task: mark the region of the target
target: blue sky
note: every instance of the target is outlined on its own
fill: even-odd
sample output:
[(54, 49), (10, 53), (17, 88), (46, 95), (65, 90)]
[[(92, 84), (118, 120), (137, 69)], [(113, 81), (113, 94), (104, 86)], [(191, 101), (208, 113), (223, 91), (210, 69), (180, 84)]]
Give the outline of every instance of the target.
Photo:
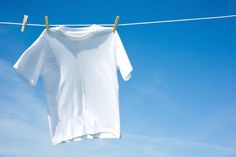
[[(71, 156), (79, 156), (118, 157), (122, 156), (153, 157), (206, 157), (210, 156), (219, 157), (236, 157), (236, 151), (236, 57), (236, 17), (231, 19), (187, 22), (139, 26), (121, 27), (117, 28), (134, 68), (132, 79), (125, 83), (119, 75), (120, 89), (120, 107), (122, 140), (93, 140), (69, 143), (53, 146), (50, 141), (46, 109), (46, 101), (44, 96), (42, 79), (38, 81), (37, 87), (32, 88), (18, 76), (12, 68), (12, 66), (23, 52), (27, 49), (45, 28), (26, 26), (24, 34), (20, 32), (20, 26), (0, 25), (0, 156), (6, 157)], [(117, 14), (121, 16), (119, 23), (199, 17), (236, 14), (236, 0), (200, 0), (196, 1), (190, 0), (179, 1), (175, 0), (115, 1), (111, 0), (95, 1), (76, 1), (64, 0), (38, 1), (15, 0), (2, 2), (0, 8), (0, 21), (22, 22), (23, 14), (29, 15), (28, 23), (44, 23), (44, 16), (49, 15), (49, 23), (54, 24), (113, 23)]]

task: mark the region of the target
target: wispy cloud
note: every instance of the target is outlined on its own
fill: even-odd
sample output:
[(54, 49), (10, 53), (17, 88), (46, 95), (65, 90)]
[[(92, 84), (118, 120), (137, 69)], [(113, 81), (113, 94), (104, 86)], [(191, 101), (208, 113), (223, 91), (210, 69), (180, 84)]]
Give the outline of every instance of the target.
[(11, 64), (5, 61), (0, 59), (0, 88), (1, 86), (0, 95), (0, 131), (0, 155), (2, 154), (12, 156), (19, 156), (22, 152), (22, 157), (25, 154), (23, 150), (27, 150), (28, 146), (32, 147), (32, 144), (44, 142), (41, 137), (42, 135), (47, 136), (46, 123), (46, 115), (42, 103), (43, 101), (36, 97), (35, 91), (28, 85), (24, 83), (14, 71)]
[(235, 149), (213, 144), (172, 138), (167, 138), (155, 136), (127, 133), (123, 133), (122, 140), (92, 140), (62, 144), (54, 146), (51, 145), (47, 123), (46, 114), (46, 110), (43, 104), (45, 100), (40, 99), (33, 88), (26, 84), (13, 70), (10, 63), (0, 59), (0, 88), (1, 86), (0, 95), (0, 156), (13, 157), (25, 157), (58, 156), (56, 157), (68, 156), (72, 157), (79, 156), (85, 156), (110, 157), (130, 156), (143, 157), (192, 157), (206, 157), (210, 156), (219, 157), (236, 157), (236, 149)]
[(132, 143), (139, 149), (140, 153), (145, 152), (146, 157), (147, 156), (169, 157), (198, 157), (200, 156), (205, 157), (209, 156), (220, 157), (224, 156), (225, 157), (232, 157), (236, 155), (236, 149), (218, 145), (200, 142), (195, 141), (191, 141), (173, 138), (165, 137), (153, 137), (149, 135), (135, 134), (126, 134), (126, 138), (128, 143)]

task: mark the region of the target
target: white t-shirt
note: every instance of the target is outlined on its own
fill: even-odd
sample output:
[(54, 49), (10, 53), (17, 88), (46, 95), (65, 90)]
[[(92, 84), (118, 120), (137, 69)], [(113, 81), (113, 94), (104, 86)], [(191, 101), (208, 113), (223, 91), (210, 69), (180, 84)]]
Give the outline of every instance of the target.
[(97, 25), (92, 25), (88, 27), (73, 28), (62, 26), (50, 28), (48, 33), (44, 30), (38, 38), (20, 57), (13, 67), (31, 86), (35, 86), (40, 75), (42, 76), (47, 100), (47, 109), (50, 133), (53, 144), (75, 141), (84, 139), (105, 138), (120, 138), (119, 94), (119, 88), (117, 74), (117, 69), (119, 69), (123, 79), (128, 80), (131, 76), (132, 66), (117, 32), (112, 33), (112, 27), (105, 27)]

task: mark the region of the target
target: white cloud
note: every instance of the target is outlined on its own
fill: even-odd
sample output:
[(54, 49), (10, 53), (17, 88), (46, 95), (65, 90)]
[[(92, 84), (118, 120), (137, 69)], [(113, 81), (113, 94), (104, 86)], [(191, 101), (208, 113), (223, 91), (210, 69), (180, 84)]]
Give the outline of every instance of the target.
[(66, 156), (74, 157), (76, 156), (117, 157), (125, 156), (148, 157), (206, 157), (210, 156), (219, 157), (235, 157), (236, 153), (235, 149), (217, 145), (171, 138), (155, 137), (148, 135), (124, 133), (121, 140), (92, 140), (69, 143), (52, 146), (50, 140), (46, 116), (46, 110), (43, 104), (41, 104), (46, 102), (38, 97), (34, 89), (25, 83), (14, 71), (11, 67), (11, 64), (0, 59), (0, 88), (1, 86), (0, 95), (0, 156), (19, 157), (28, 157), (55, 156), (59, 157)]

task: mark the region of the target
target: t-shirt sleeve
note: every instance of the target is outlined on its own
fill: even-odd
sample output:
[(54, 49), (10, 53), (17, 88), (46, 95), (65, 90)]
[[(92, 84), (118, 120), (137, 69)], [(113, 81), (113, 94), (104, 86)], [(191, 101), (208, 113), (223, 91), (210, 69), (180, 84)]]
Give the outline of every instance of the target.
[(131, 77), (131, 73), (132, 75), (133, 68), (131, 64), (125, 49), (121, 40), (118, 33), (116, 31), (114, 35), (115, 37), (115, 47), (116, 59), (116, 63), (119, 70), (123, 79), (123, 80), (128, 81)]
[(44, 61), (45, 59), (45, 32), (42, 32), (41, 34), (33, 43), (28, 49), (26, 49), (17, 61), (13, 66), (13, 67), (20, 76), (22, 76), (23, 79), (32, 86), (35, 86), (40, 75), (42, 73)]

